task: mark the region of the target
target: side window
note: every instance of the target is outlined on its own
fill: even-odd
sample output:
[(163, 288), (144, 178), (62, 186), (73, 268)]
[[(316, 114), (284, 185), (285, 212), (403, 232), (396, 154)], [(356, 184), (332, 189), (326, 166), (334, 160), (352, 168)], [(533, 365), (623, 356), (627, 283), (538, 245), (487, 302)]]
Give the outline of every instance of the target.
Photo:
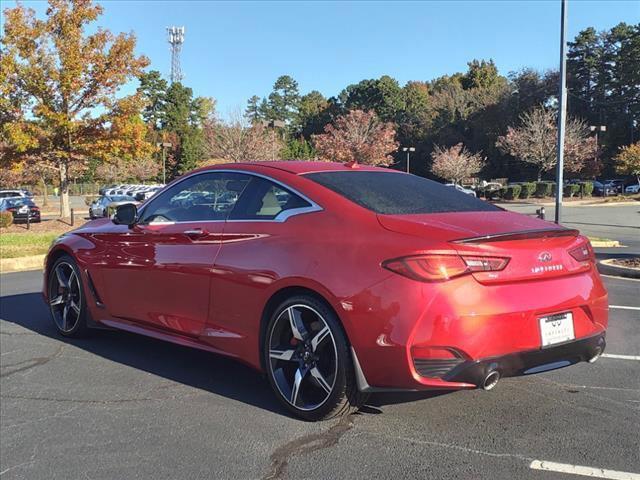
[(178, 183), (151, 200), (142, 213), (141, 223), (162, 223), (225, 220), (235, 205), (241, 193), (250, 181), (251, 177), (240, 173), (220, 172), (210, 172), (195, 175)]
[(270, 220), (274, 219), (283, 212), (294, 209), (310, 207), (310, 203), (283, 187), (269, 180), (259, 177), (253, 177), (249, 184), (238, 201), (228, 218), (231, 220)]

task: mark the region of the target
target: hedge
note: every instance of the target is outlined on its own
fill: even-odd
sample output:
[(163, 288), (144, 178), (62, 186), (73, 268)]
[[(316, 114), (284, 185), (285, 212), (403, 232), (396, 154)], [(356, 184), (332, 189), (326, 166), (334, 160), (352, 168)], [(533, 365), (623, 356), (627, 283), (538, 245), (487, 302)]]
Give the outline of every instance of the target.
[(594, 186), (593, 182), (585, 182), (581, 184), (583, 189), (583, 195), (586, 196), (591, 196), (593, 192), (594, 188)]
[(536, 190), (536, 186), (535, 182), (526, 182), (521, 184), (522, 189), (520, 194), (520, 198), (528, 199), (529, 198), (534, 194)]
[(12, 213), (7, 211), (2, 211), (4, 212), (0, 212), (0, 227), (5, 228), (10, 226), (13, 222), (13, 215)]
[(555, 189), (555, 182), (536, 182), (535, 196), (539, 198), (548, 197), (553, 196)]
[(576, 184), (568, 184), (564, 186), (563, 191), (563, 195), (566, 197), (572, 197), (580, 192), (580, 185)]
[(518, 199), (522, 190), (522, 186), (518, 184), (513, 184), (515, 185), (510, 185), (506, 187), (504, 195), (504, 199), (505, 198), (509, 200), (513, 200)]

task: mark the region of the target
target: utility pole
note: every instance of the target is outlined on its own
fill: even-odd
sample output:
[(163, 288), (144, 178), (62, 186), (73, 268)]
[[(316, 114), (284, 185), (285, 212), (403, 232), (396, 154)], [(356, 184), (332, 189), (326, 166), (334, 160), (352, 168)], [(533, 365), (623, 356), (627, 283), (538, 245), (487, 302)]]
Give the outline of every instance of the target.
[(561, 0), (561, 6), (560, 58), (560, 77), (558, 115), (558, 124), (557, 129), (558, 133), (557, 144), (556, 188), (555, 215), (555, 223), (560, 224), (561, 218), (563, 187), (564, 146), (565, 135), (566, 115), (566, 106), (567, 102), (566, 93), (566, 26), (567, 0)]
[(181, 48), (185, 37), (185, 27), (177, 27), (173, 26), (166, 28), (167, 32), (168, 41), (170, 45), (171, 53), (171, 66), (170, 79), (171, 83), (179, 82), (182, 80), (183, 76), (181, 72), (180, 59)]

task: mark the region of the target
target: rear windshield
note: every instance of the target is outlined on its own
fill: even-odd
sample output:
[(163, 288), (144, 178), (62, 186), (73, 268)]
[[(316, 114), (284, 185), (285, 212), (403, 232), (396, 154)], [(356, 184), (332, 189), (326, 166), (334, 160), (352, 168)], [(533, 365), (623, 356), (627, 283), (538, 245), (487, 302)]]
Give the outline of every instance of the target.
[(490, 211), (499, 211), (499, 208), (453, 188), (418, 176), (393, 172), (365, 171), (333, 171), (305, 174), (306, 177), (339, 194), (359, 205), (380, 214), (419, 214), (457, 212)]

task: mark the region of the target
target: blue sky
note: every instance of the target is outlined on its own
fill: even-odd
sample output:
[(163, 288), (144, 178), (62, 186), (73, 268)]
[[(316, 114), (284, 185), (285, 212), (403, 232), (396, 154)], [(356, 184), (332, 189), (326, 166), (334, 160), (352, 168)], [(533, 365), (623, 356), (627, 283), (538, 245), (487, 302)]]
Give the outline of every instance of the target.
[[(192, 87), (197, 95), (212, 96), (217, 100), (219, 113), (224, 116), (237, 107), (243, 108), (251, 95), (267, 95), (278, 75), (288, 74), (297, 79), (302, 93), (315, 89), (328, 96), (335, 95), (348, 84), (389, 74), (403, 83), (409, 80), (429, 80), (438, 76), (466, 70), (466, 63), (473, 59), (493, 59), (503, 74), (528, 66), (538, 69), (558, 68), (558, 55), (560, 2), (556, 0), (538, 1), (458, 1), (388, 2), (384, 1), (328, 2), (292, 1), (274, 2), (154, 1), (112, 0), (100, 2), (106, 11), (98, 23), (114, 32), (134, 31), (138, 38), (138, 51), (151, 59), (151, 67), (168, 76), (171, 61), (164, 27), (171, 25), (186, 26), (186, 37), (182, 55), (182, 67), (185, 84)], [(592, 25), (599, 30), (610, 28), (621, 21), (632, 23), (640, 22), (640, 1), (601, 1), (569, 0), (568, 30), (570, 40), (582, 29)], [(46, 6), (44, 2), (30, 0), (23, 3), (43, 13)], [(3, 6), (13, 6), (14, 2), (3, 1)]]

